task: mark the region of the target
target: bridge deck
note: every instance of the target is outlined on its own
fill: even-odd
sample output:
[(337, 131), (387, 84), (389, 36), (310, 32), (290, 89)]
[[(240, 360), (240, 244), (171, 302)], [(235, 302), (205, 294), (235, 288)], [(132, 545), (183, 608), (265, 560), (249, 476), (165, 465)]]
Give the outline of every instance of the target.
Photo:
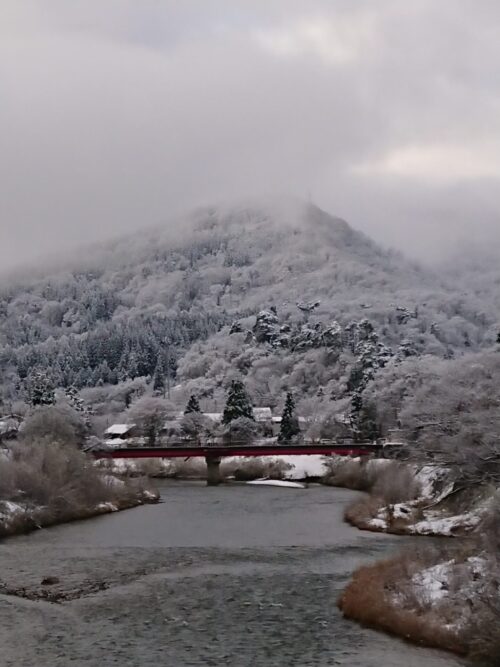
[(183, 446), (161, 447), (131, 447), (94, 451), (93, 453), (96, 458), (122, 459), (127, 458), (174, 458), (215, 457), (260, 457), (286, 455), (330, 455), (335, 454), (343, 456), (365, 456), (381, 450), (383, 445), (361, 443), (345, 446), (336, 444), (302, 445), (240, 445), (218, 446)]

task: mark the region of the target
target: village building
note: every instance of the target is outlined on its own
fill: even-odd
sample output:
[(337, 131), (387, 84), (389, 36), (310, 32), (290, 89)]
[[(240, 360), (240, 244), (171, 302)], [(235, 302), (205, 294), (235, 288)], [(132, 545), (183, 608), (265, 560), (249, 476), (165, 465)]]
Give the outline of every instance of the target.
[(8, 415), (0, 418), (0, 443), (5, 441), (12, 440), (17, 438), (22, 420), (21, 416), (15, 415)]
[(104, 434), (105, 444), (109, 446), (119, 447), (128, 445), (130, 443), (130, 439), (138, 436), (138, 430), (136, 424), (117, 423), (110, 426), (105, 430)]

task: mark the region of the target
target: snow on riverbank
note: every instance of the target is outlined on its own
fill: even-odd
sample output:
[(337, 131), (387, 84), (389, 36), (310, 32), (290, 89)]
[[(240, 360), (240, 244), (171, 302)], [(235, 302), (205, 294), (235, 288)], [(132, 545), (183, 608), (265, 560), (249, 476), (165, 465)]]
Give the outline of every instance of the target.
[(345, 616), (369, 626), (393, 633), (416, 643), (479, 657), (495, 657), (494, 661), (485, 664), (497, 664), (499, 634), (498, 629), (498, 612), (500, 600), (498, 581), (498, 563), (496, 553), (474, 553), (475, 547), (470, 543), (463, 545), (453, 542), (444, 550), (431, 547), (404, 552), (390, 559), (360, 568), (354, 574), (339, 601), (339, 605)]
[(9, 501), (0, 501), (0, 526), (5, 526), (6, 531), (21, 517), (25, 514), (26, 508), (19, 504)]
[(247, 482), (248, 485), (263, 486), (268, 486), (290, 488), (301, 489), (305, 489), (306, 485), (302, 483), (290, 481), (281, 480), (263, 479), (253, 480)]
[[(269, 475), (271, 479), (278, 470), (280, 478), (294, 480), (299, 480), (311, 478), (322, 478), (329, 472), (328, 459), (320, 455), (286, 455), (281, 456), (253, 457), (226, 457), (222, 459), (223, 469), (239, 468), (241, 470), (253, 466), (257, 463), (269, 469)], [(189, 476), (190, 468), (194, 477), (204, 476), (206, 470), (204, 460), (200, 458), (184, 460), (158, 458), (153, 460), (147, 461), (128, 459), (115, 459), (98, 461), (97, 465), (104, 468), (113, 474), (127, 476), (145, 475), (163, 477), (176, 476), (179, 467)]]
[[(283, 455), (279, 456), (266, 457), (262, 460), (267, 464), (283, 464), (283, 478), (286, 480), (301, 480), (311, 478), (321, 478), (329, 471), (324, 456), (318, 455)], [(239, 459), (230, 457), (223, 460), (226, 462), (238, 462), (244, 465), (245, 460), (251, 462), (251, 459)]]
[(72, 507), (68, 506), (63, 509), (50, 505), (38, 505), (31, 503), (24, 503), (8, 501), (0, 501), (0, 538), (27, 532), (44, 527), (76, 520), (89, 518), (134, 507), (145, 504), (158, 502), (159, 494), (155, 491), (143, 488), (126, 489), (124, 481), (111, 476), (106, 476), (106, 484), (111, 488), (116, 489), (115, 499), (98, 502), (94, 505), (80, 505)]
[(419, 488), (418, 497), (406, 502), (387, 503), (377, 495), (376, 484), (371, 494), (371, 502), (361, 501), (361, 512), (350, 512), (348, 518), (354, 517), (353, 523), (362, 529), (401, 534), (450, 537), (471, 532), (479, 525), (490, 505), (490, 498), (467, 496), (454, 492), (454, 482), (450, 480), (448, 471), (442, 468), (431, 466), (426, 466), (420, 469), (414, 466), (407, 467), (414, 470), (414, 478)]
[(445, 516), (441, 513), (423, 512), (426, 518), (408, 527), (409, 533), (417, 535), (438, 536), (444, 536), (451, 537), (461, 533), (467, 533), (471, 531), (479, 525), (486, 510), (485, 506), (477, 506), (471, 511), (450, 516)]

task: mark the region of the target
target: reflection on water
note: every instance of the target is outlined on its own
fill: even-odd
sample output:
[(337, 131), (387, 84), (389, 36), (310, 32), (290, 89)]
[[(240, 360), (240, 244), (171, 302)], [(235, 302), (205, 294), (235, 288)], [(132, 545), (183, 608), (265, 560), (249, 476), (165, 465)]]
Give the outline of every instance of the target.
[[(80, 598), (57, 605), (0, 597), (0, 641), (4, 651), (2, 667), (65, 667), (127, 665), (140, 667), (216, 665), (299, 666), (401, 667), (450, 667), (462, 664), (452, 656), (407, 645), (395, 639), (362, 628), (342, 618), (334, 604), (354, 567), (382, 556), (403, 544), (400, 538), (360, 532), (342, 522), (343, 507), (353, 496), (353, 492), (321, 487), (304, 490), (236, 485), (208, 488), (199, 483), (162, 483), (163, 503), (46, 530), (0, 544), (3, 578), (10, 584), (38, 587), (44, 575), (58, 576), (61, 590), (83, 592)], [(89, 581), (101, 581), (103, 590), (97, 594), (84, 594)]]

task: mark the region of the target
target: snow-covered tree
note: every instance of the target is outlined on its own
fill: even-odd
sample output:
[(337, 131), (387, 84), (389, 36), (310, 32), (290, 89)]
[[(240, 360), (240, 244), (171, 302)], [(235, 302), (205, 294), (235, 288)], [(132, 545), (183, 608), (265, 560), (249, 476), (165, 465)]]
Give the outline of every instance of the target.
[(163, 364), (159, 362), (156, 366), (153, 377), (153, 391), (159, 395), (165, 396), (166, 389), (165, 374), (165, 370)]
[(278, 438), (278, 442), (289, 442), (298, 436), (300, 433), (299, 421), (295, 413), (295, 402), (292, 393), (288, 392), (286, 396), (285, 406), (283, 410)]
[(41, 405), (32, 411), (27, 417), (21, 429), (21, 435), (22, 439), (28, 442), (36, 442), (43, 439), (49, 442), (59, 443), (65, 445), (76, 445), (81, 446), (85, 443), (85, 438), (88, 432), (85, 424), (81, 417), (81, 415), (67, 405)]
[(259, 426), (252, 417), (252, 419), (245, 416), (241, 416), (236, 418), (226, 425), (223, 435), (224, 438), (228, 444), (235, 443), (249, 443), (255, 439), (259, 432)]
[(202, 438), (210, 434), (212, 421), (199, 411), (191, 411), (189, 412), (185, 412), (181, 421), (181, 431), (184, 436), (192, 440), (196, 441), (197, 444), (201, 444)]
[(245, 389), (244, 384), (239, 380), (233, 380), (228, 391), (226, 403), (223, 414), (222, 422), (226, 425), (241, 417), (246, 418), (250, 420), (254, 420), (253, 412), (253, 408)]
[(43, 406), (55, 405), (55, 389), (53, 383), (46, 373), (42, 371), (36, 371), (27, 379), (27, 389), (29, 402), (33, 407)]
[(199, 413), (201, 412), (198, 398), (197, 399), (196, 395), (192, 394), (189, 399), (185, 409), (184, 412), (185, 415), (192, 413)]
[(148, 441), (149, 446), (155, 446), (159, 435), (164, 426), (169, 410), (169, 405), (164, 399), (148, 396), (144, 396), (136, 401), (130, 408), (128, 412), (128, 419), (137, 425), (142, 430)]
[(74, 411), (80, 414), (87, 428), (90, 427), (90, 420), (92, 412), (91, 408), (85, 404), (78, 391), (73, 385), (65, 390), (65, 397), (68, 404)]

